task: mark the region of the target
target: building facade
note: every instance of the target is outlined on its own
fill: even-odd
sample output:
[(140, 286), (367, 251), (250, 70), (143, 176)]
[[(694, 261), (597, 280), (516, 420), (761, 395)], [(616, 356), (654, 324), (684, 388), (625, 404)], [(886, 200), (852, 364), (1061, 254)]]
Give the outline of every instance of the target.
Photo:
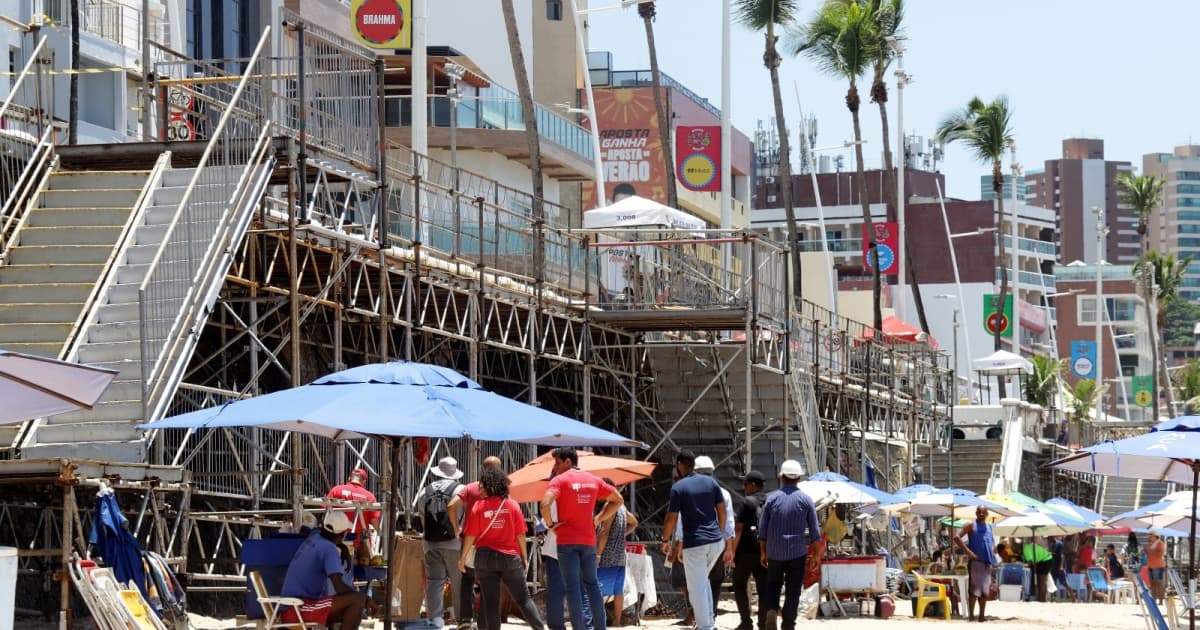
[(1105, 160), (1102, 139), (1073, 138), (1062, 140), (1063, 157), (1045, 161), (1043, 170), (1026, 173), (1027, 203), (1055, 211), (1057, 215), (1056, 229), (1060, 259), (1064, 263), (1075, 261), (1091, 263), (1098, 259), (1097, 219), (1094, 208), (1103, 208), (1110, 236), (1100, 259), (1120, 264), (1130, 264), (1138, 260), (1139, 250), (1136, 235), (1136, 219), (1129, 206), (1120, 202), (1116, 181), (1117, 175), (1132, 168), (1130, 162)]
[(1163, 197), (1163, 204), (1159, 212), (1152, 215), (1149, 233), (1151, 247), (1158, 251), (1172, 254), (1181, 259), (1190, 255), (1194, 262), (1190, 264), (1179, 291), (1181, 297), (1190, 301), (1200, 300), (1200, 145), (1183, 145), (1175, 147), (1172, 153), (1154, 153), (1143, 156), (1142, 167), (1145, 174), (1162, 176), (1166, 181)]

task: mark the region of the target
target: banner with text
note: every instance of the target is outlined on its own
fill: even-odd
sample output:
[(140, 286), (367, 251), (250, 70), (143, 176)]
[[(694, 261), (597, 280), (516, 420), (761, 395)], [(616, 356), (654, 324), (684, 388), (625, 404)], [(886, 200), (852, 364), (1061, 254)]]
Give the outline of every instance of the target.
[(352, 0), (350, 10), (351, 30), (362, 44), (375, 49), (411, 49), (411, 0)]
[(1082, 378), (1095, 379), (1096, 375), (1095, 371), (1096, 363), (1096, 345), (1094, 341), (1071, 341), (1071, 369), (1075, 376)]
[[(598, 119), (600, 150), (607, 202), (611, 204), (626, 197), (635, 195), (665, 204), (667, 200), (666, 189), (667, 174), (659, 132), (659, 125), (651, 87), (631, 88), (599, 88), (594, 90), (596, 115)], [(586, 210), (595, 208), (597, 202), (593, 183), (585, 182), (582, 186), (582, 207)], [(585, 118), (582, 123), (583, 127), (592, 128), (590, 122)]]
[(712, 192), (721, 190), (720, 166), (721, 138), (719, 126), (681, 126), (675, 128), (675, 151), (677, 178), (680, 184), (687, 189), (695, 191)]
[(1153, 375), (1136, 375), (1132, 377), (1132, 389), (1135, 402), (1138, 406), (1145, 407), (1150, 407), (1153, 403)]
[[(897, 254), (898, 250), (898, 224), (894, 222), (875, 222), (871, 225), (874, 230), (881, 275), (898, 275), (899, 269)], [(864, 238), (862, 244), (862, 253), (865, 266), (868, 270), (872, 269), (872, 262), (869, 252), (870, 238)]]

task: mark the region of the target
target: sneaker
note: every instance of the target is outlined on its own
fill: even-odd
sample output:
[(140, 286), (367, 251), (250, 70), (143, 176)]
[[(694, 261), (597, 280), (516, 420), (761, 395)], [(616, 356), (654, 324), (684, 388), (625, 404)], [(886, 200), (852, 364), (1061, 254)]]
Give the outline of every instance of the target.
[(778, 630), (778, 612), (775, 610), (769, 610), (764, 615), (763, 630)]

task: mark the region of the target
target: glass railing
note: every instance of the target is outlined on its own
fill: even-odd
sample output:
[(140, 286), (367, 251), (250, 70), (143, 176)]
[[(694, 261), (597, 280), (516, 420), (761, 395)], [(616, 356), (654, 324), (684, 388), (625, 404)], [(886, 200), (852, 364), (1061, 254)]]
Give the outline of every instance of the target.
[[(1052, 242), (1036, 240), (1022, 237), (1018, 237), (1017, 241), (1020, 251), (1054, 257), (1057, 253), (1056, 244)], [(1005, 235), (1005, 245), (1008, 249), (1012, 247), (1012, 236)]]
[[(461, 99), (457, 105), (457, 128), (465, 129), (524, 130), (525, 126), (519, 99), (514, 95), (507, 94), (499, 88), (490, 88), (481, 91), (481, 96)], [(594, 155), (591, 131), (551, 110), (535, 104), (535, 112), (540, 136), (572, 151), (590, 161)], [(406, 127), (411, 125), (411, 96), (387, 97), (385, 105), (385, 124), (390, 127)], [(451, 127), (451, 100), (443, 95), (429, 96), (429, 125), (436, 127)]]
[[(1054, 272), (1056, 278), (1065, 281), (1094, 281), (1096, 277), (1096, 265), (1092, 263), (1079, 266), (1055, 265)], [(1132, 269), (1129, 265), (1114, 266), (1109, 264), (1101, 265), (1101, 278), (1106, 281), (1115, 280), (1133, 280)]]
[[(1055, 289), (1056, 285), (1056, 280), (1055, 276), (1032, 272), (1022, 271), (1018, 273), (1019, 283), (1036, 288), (1051, 291)], [(996, 269), (995, 280), (999, 283), (1002, 272), (1007, 272), (1009, 280), (1012, 281), (1012, 273), (1008, 270)]]
[[(855, 238), (850, 239), (828, 239), (829, 249), (832, 252), (845, 252), (861, 254), (861, 239)], [(805, 252), (824, 251), (821, 239), (801, 240), (797, 246), (798, 251)]]

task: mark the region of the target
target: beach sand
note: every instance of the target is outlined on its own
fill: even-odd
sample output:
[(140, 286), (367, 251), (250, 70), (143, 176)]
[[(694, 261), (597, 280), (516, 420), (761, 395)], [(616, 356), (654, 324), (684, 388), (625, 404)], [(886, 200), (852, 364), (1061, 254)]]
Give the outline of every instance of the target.
[[(1009, 628), (1034, 628), (1045, 629), (1086, 628), (1102, 630), (1137, 629), (1147, 627), (1140, 605), (1135, 604), (1006, 602), (997, 601), (988, 603), (988, 626), (1003, 626)], [(890, 630), (928, 629), (941, 625), (947, 625), (980, 627), (978, 623), (971, 623), (963, 619), (953, 619), (947, 622), (939, 619), (914, 619), (911, 615), (911, 604), (907, 601), (897, 601), (896, 616), (886, 620), (868, 617), (832, 618), (798, 622), (797, 626), (818, 624), (831, 626), (838, 625), (848, 628), (886, 628)], [(215, 619), (193, 614), (190, 627), (197, 630), (217, 630), (254, 628), (253, 623), (238, 624), (235, 619)], [(721, 602), (717, 625), (718, 630), (734, 630), (740, 621), (732, 601), (727, 598)], [(642, 627), (657, 630), (683, 630), (683, 626), (676, 625), (674, 619), (648, 619), (643, 621)], [(58, 624), (19, 618), (17, 626), (25, 630), (54, 630)], [(508, 623), (503, 630), (520, 630), (529, 627), (521, 623)], [(75, 629), (84, 629), (92, 627), (89, 622), (75, 623)], [(382, 628), (382, 622), (375, 621), (374, 628)]]

